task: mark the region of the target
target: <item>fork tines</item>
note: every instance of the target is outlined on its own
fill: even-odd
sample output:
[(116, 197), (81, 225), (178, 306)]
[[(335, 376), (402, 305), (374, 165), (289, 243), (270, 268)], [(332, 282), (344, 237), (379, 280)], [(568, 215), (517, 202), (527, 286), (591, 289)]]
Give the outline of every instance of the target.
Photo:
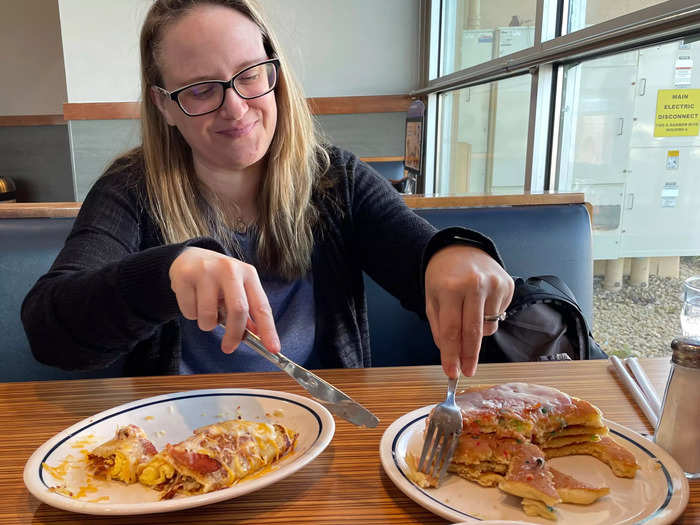
[(430, 479), (431, 483), (438, 485), (443, 477), (454, 454), (457, 445), (460, 432), (443, 433), (436, 424), (431, 421), (427, 430), (420, 459), (418, 465), (418, 471), (425, 473)]
[(437, 405), (433, 410), (428, 419), (428, 426), (425, 433), (425, 438), (418, 466), (418, 471), (425, 473), (431, 484), (438, 485), (446, 471), (448, 466), (452, 459), (462, 430), (462, 417), (461, 410), (455, 403), (455, 390), (459, 377), (448, 380), (448, 391), (446, 401)]

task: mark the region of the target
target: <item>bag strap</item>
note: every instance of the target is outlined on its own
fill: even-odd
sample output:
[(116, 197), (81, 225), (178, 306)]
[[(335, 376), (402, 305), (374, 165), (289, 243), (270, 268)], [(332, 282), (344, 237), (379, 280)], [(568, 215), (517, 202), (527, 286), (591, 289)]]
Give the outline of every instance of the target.
[(538, 279), (546, 282), (565, 295), (573, 302), (576, 303), (575, 295), (571, 289), (567, 286), (565, 282), (558, 277), (553, 275), (543, 275), (534, 277), (530, 279)]
[[(579, 306), (576, 301), (574, 293), (559, 277), (552, 275), (543, 275), (539, 276), (534, 276), (527, 279), (526, 283), (531, 286), (536, 287), (539, 280), (547, 283), (557, 291), (561, 296), (559, 300), (566, 304), (576, 312), (575, 323), (581, 328), (576, 330), (579, 340), (580, 359), (589, 359), (591, 354), (590, 341), (592, 334), (591, 330)], [(536, 303), (541, 301), (535, 298)]]

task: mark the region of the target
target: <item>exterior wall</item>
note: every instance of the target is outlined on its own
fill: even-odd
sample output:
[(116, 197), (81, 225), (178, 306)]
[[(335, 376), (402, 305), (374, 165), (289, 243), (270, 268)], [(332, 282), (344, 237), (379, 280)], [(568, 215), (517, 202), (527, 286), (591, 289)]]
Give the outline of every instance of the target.
[[(92, 185), (113, 159), (123, 152), (139, 144), (140, 140), (140, 129), (138, 120), (97, 120), (95, 121), (72, 121), (69, 125), (73, 147), (73, 157), (75, 177), (75, 200), (83, 200)], [(403, 156), (405, 116), (403, 113), (376, 113), (372, 114), (332, 115), (317, 116), (316, 120), (328, 142), (349, 150), (361, 157)], [(391, 177), (396, 178), (395, 172), (400, 171), (394, 165)]]

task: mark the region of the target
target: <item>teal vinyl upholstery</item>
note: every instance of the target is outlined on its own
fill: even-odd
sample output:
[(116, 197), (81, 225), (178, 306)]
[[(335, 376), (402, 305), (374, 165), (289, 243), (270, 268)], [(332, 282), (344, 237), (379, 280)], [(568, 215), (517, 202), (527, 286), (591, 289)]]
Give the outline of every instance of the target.
[[(47, 271), (61, 248), (73, 224), (73, 218), (21, 218), (19, 219), (0, 219), (0, 355), (4, 364), (0, 369), (0, 381), (17, 381), (63, 379), (76, 379), (98, 377), (112, 377), (121, 375), (121, 362), (107, 369), (96, 371), (67, 371), (39, 363), (32, 355), (20, 318), (21, 304), (26, 294), (40, 276)], [(62, 348), (56, 348), (56, 352), (60, 352)]]
[[(560, 277), (573, 291), (588, 323), (592, 327), (593, 262), (590, 218), (585, 204), (549, 205), (419, 209), (415, 211), (437, 227), (462, 226), (480, 231), (493, 239), (510, 275), (525, 277), (550, 274)], [(373, 366), (387, 366), (439, 364), (439, 352), (433, 342), (428, 323), (413, 313), (403, 309), (395, 298), (384, 291), (377, 283), (365, 277)]]
[[(592, 320), (592, 261), (590, 219), (584, 204), (513, 206), (421, 209), (416, 211), (438, 228), (459, 225), (478, 230), (493, 238), (510, 274), (526, 277), (532, 275), (553, 274), (564, 280), (574, 292), (590, 325)], [(0, 381), (18, 381), (121, 376), (121, 364), (117, 363), (108, 369), (88, 372), (66, 371), (40, 364), (33, 357), (20, 320), (20, 308), (25, 295), (38, 278), (48, 270), (72, 227), (73, 219), (67, 218), (0, 219), (0, 353), (3, 365), (0, 369)], [(414, 313), (403, 309), (396, 299), (366, 276), (366, 285), (373, 366), (439, 364), (439, 352), (433, 343), (427, 322)]]

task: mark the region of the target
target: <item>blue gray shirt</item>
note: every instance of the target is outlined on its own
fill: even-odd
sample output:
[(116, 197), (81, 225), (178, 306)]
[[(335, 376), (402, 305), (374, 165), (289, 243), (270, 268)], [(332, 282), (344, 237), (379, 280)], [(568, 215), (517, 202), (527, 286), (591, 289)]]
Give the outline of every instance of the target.
[[(315, 314), (312, 276), (310, 272), (305, 277), (292, 281), (287, 281), (272, 275), (259, 274), (263, 288), (270, 304), (283, 352), (286, 356), (308, 369), (321, 368), (321, 362), (314, 348), (315, 326), (314, 318)], [(179, 373), (183, 374), (278, 370), (275, 366), (243, 343), (231, 354), (224, 354), (220, 348), (225, 329), (219, 326), (209, 332), (200, 330), (196, 321), (187, 320), (180, 315), (180, 322), (182, 333), (182, 356)], [(241, 252), (241, 259), (255, 266), (257, 237), (253, 232), (245, 234), (236, 233)]]

